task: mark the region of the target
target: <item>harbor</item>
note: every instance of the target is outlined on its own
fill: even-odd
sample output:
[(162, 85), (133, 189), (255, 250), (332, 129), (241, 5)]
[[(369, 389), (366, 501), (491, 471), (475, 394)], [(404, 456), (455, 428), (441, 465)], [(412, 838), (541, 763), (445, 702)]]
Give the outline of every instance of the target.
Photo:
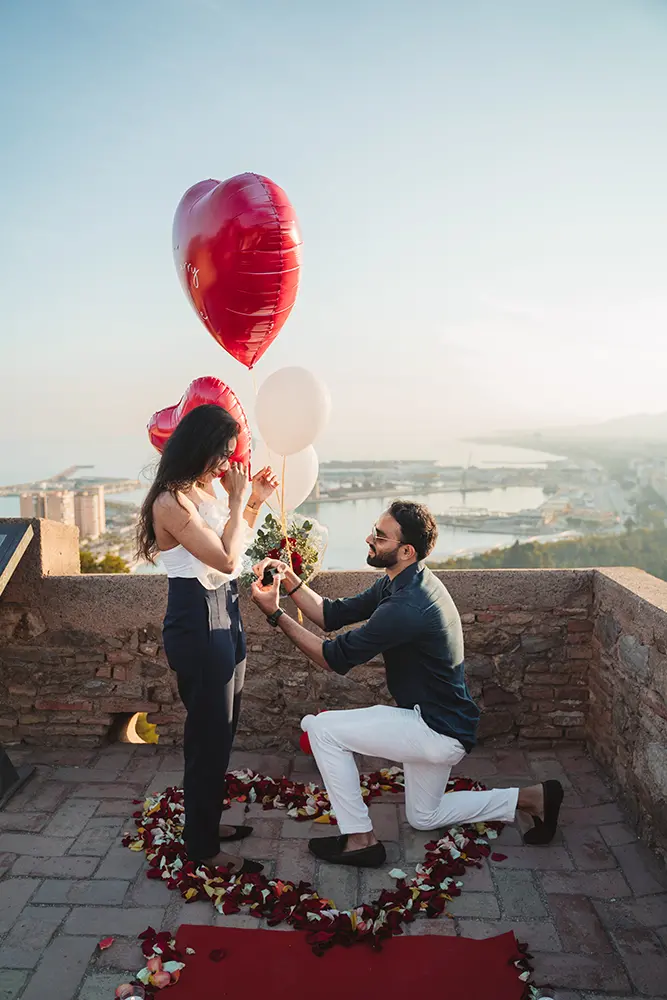
[[(434, 559), (471, 555), (533, 539), (547, 542), (594, 532), (618, 532), (634, 511), (632, 490), (618, 485), (594, 462), (575, 463), (555, 456), (526, 453), (523, 465), (513, 461), (522, 453), (499, 454), (500, 461), (492, 461), (496, 453), (490, 449), (466, 464), (426, 461), (321, 462), (317, 486), (299, 512), (328, 526), (329, 542), (323, 569), (356, 569), (366, 564), (365, 538), (387, 503), (399, 496), (418, 500), (434, 511), (439, 529)], [(8, 516), (45, 516), (67, 519), (66, 501), (74, 495), (73, 517), (80, 529), (82, 544), (97, 560), (108, 554), (121, 557), (134, 572), (155, 572), (156, 568), (137, 562), (134, 545), (136, 519), (147, 488), (146, 482), (91, 476), (90, 467), (74, 466), (55, 476), (1, 488), (0, 512)], [(32, 514), (27, 509), (29, 497), (35, 507)]]

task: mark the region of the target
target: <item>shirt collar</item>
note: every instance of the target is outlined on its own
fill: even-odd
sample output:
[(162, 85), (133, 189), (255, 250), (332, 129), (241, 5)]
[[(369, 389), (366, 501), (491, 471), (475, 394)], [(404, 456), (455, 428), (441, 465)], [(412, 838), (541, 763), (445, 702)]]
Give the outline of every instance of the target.
[(395, 577), (389, 584), (388, 589), (390, 593), (395, 593), (407, 586), (414, 579), (417, 574), (422, 572), (423, 566), (419, 562), (415, 562), (408, 567)]

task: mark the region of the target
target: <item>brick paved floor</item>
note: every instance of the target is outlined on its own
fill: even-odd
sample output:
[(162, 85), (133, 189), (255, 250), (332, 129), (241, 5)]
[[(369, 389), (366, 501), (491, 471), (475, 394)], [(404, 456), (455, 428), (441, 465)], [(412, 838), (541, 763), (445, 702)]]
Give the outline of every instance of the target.
[[(133, 810), (132, 799), (181, 781), (181, 759), (178, 751), (120, 745), (100, 751), (62, 750), (13, 750), (13, 761), (37, 763), (38, 774), (0, 813), (0, 1000), (108, 1000), (117, 985), (143, 965), (135, 935), (149, 925), (175, 930), (181, 922), (257, 927), (263, 925), (249, 916), (221, 917), (206, 903), (186, 904), (162, 884), (145, 879), (143, 856), (120, 847), (119, 840)], [(667, 872), (651, 853), (637, 841), (590, 759), (581, 750), (526, 753), (516, 750), (480, 750), (463, 762), (460, 773), (504, 786), (557, 776), (567, 788), (562, 833), (549, 848), (524, 847), (517, 828), (507, 827), (499, 841), (508, 859), (465, 875), (463, 894), (450, 905), (456, 920), (419, 920), (408, 932), (483, 937), (512, 928), (536, 956), (536, 980), (553, 984), (557, 1000), (667, 997)], [(388, 870), (362, 872), (316, 863), (307, 851), (306, 838), (332, 829), (298, 823), (252, 806), (251, 819), (256, 833), (240, 846), (247, 855), (266, 861), (269, 873), (312, 879), (319, 891), (343, 907), (374, 897), (382, 886), (392, 884), (386, 872), (398, 862), (407, 870), (423, 857), (423, 845), (431, 836), (407, 827), (401, 798), (387, 794), (371, 806), (377, 830), (388, 846)], [(304, 780), (318, 779), (311, 759), (236, 753), (231, 766), (250, 766), (265, 774), (290, 773)], [(111, 935), (117, 940), (103, 953), (96, 950), (98, 939)], [(242, 820), (241, 806), (234, 806), (228, 818)], [(365, 761), (366, 771), (379, 762)]]

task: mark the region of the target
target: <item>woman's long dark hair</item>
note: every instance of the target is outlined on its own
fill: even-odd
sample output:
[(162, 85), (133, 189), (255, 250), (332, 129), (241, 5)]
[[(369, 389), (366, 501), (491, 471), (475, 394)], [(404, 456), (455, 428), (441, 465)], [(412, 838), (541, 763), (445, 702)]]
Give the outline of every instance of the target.
[(239, 435), (240, 428), (229, 412), (215, 404), (202, 404), (183, 417), (167, 441), (160, 460), (154, 480), (142, 505), (137, 531), (137, 554), (152, 563), (158, 551), (153, 518), (153, 505), (158, 496), (169, 491), (178, 501), (177, 492), (190, 490), (192, 485), (224, 458), (229, 458), (229, 442)]

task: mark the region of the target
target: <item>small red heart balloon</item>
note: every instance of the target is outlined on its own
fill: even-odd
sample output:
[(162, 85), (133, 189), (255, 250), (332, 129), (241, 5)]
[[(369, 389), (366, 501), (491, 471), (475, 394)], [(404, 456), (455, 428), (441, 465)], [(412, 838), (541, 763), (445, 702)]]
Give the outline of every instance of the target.
[(148, 424), (148, 434), (152, 445), (161, 453), (168, 439), (182, 418), (193, 409), (203, 404), (215, 404), (228, 411), (237, 422), (240, 428), (235, 451), (231, 457), (231, 461), (240, 463), (250, 469), (251, 449), (251, 435), (246, 415), (235, 393), (219, 379), (209, 376), (194, 379), (187, 388), (178, 404), (168, 407), (153, 414)]
[(173, 226), (173, 245), (174, 259), (184, 289), (200, 319), (218, 343), (248, 369), (252, 369), (276, 337), (287, 319), (296, 298), (300, 274), (301, 238), (296, 214), (285, 192), (269, 179), (254, 173), (244, 173), (222, 182), (212, 179), (201, 181), (185, 193), (176, 210)]

